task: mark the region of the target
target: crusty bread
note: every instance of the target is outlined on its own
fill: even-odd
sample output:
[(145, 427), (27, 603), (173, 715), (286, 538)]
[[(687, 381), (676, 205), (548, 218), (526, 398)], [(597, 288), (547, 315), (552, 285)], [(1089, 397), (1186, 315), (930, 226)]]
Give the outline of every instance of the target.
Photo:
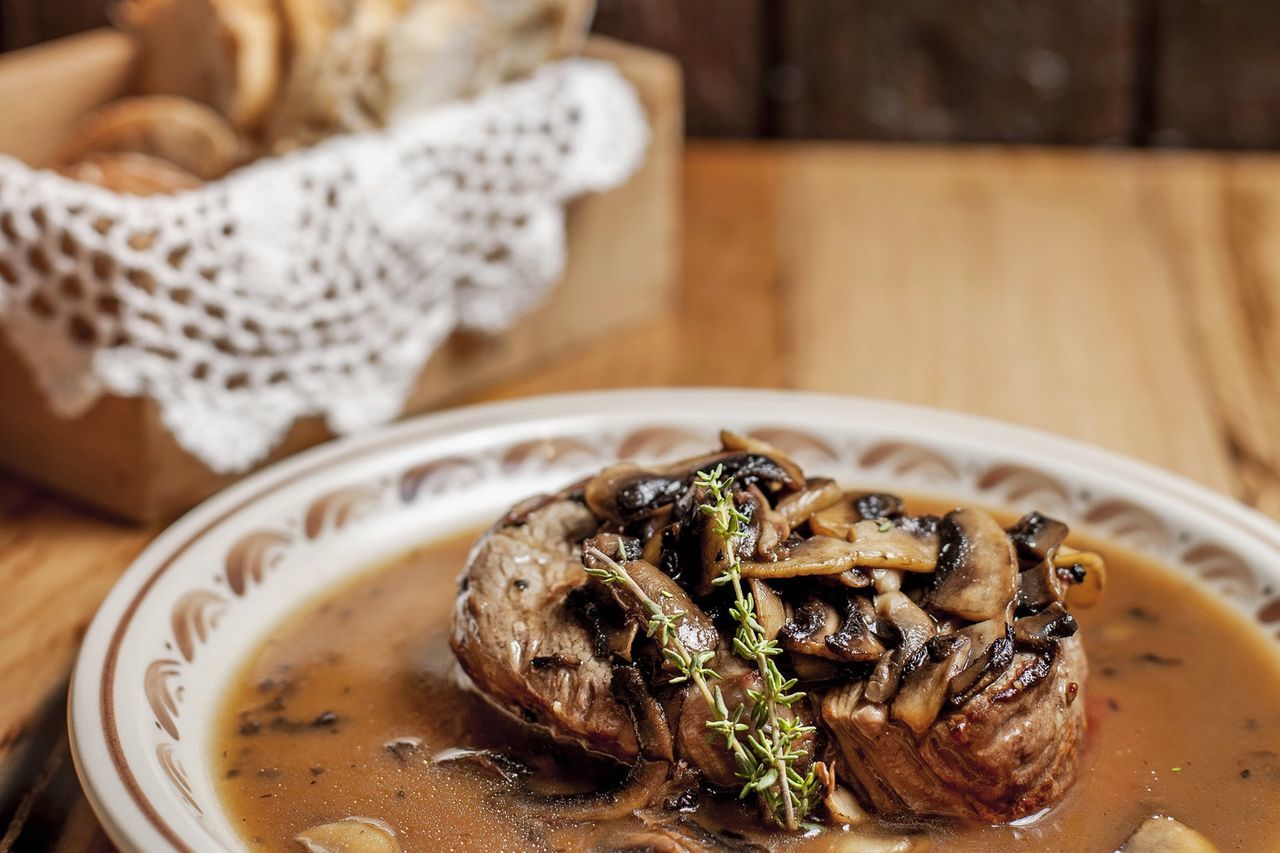
[(553, 52), (558, 56), (567, 56), (580, 53), (585, 46), (588, 35), (592, 25), (596, 9), (596, 0), (552, 0), (559, 14), (559, 25)]
[(281, 0), (284, 17), (289, 72), (264, 134), (269, 148), (277, 153), (310, 144), (336, 133), (373, 128), (382, 124), (365, 103), (363, 91), (387, 39), (387, 35), (407, 10), (412, 0)]
[[(594, 0), (278, 0), (282, 63), (286, 70), (273, 105), (262, 125), (261, 138), (268, 150), (278, 153), (309, 145), (334, 134), (377, 128), (455, 98), (472, 95), (506, 80), (527, 74), (551, 57), (575, 53), (582, 45), (594, 7)], [(266, 0), (130, 0), (136, 4), (208, 4), (212, 13), (236, 3), (262, 2)]]
[(167, 194), (194, 188), (202, 184), (198, 177), (162, 159), (134, 152), (101, 152), (87, 155), (84, 159), (59, 167), (57, 171), (69, 178), (98, 185), (116, 192), (141, 196)]
[(138, 82), (142, 93), (178, 95), (208, 104), (223, 114), (239, 130), (253, 130), (261, 126), (281, 84), (282, 40), (280, 20), (274, 0), (125, 0), (119, 8), (121, 23), (137, 37), (142, 53)]
[(243, 150), (241, 140), (224, 118), (210, 107), (185, 98), (153, 95), (124, 99), (111, 103), (84, 117), (62, 159), (66, 163), (85, 159), (88, 155), (107, 152), (132, 152), (162, 159), (205, 180), (218, 177), (243, 162)]
[(372, 75), (363, 83), (364, 99), (381, 124), (388, 124), (476, 90), (483, 70), (495, 54), (495, 36), (480, 4), (472, 0), (419, 0), (388, 35)]
[(550, 58), (580, 49), (594, 5), (594, 0), (418, 0), (390, 32), (372, 78), (366, 83), (364, 101), (381, 123), (390, 123), (448, 100), (477, 93), (506, 80), (526, 75)]

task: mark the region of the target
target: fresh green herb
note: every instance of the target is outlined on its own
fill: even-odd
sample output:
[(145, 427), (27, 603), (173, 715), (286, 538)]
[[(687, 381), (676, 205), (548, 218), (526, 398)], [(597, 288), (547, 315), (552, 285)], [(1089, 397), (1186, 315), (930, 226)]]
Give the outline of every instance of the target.
[(663, 656), (680, 673), (669, 681), (673, 684), (692, 683), (700, 692), (714, 716), (706, 722), (709, 729), (724, 737), (725, 747), (733, 754), (739, 778), (743, 781), (740, 798), (756, 794), (763, 800), (772, 819), (790, 831), (798, 829), (821, 797), (821, 786), (812, 767), (803, 776), (794, 766), (804, 755), (799, 741), (816, 730), (793, 716), (788, 718), (779, 712), (804, 699), (805, 693), (794, 690), (797, 680), (784, 678), (773, 659), (783, 652), (775, 641), (767, 639), (756, 614), (753, 596), (744, 591), (736, 545), (749, 518), (736, 507), (731, 489), (732, 479), (723, 476), (723, 466), (699, 474), (696, 484), (709, 498), (700, 508), (720, 541), (725, 567), (713, 584), (732, 587), (735, 602), (729, 613), (738, 625), (733, 641), (734, 651), (757, 666), (763, 689), (747, 691), (753, 705), (750, 715), (751, 725), (743, 721), (748, 716), (743, 703), (730, 710), (718, 685), (712, 685), (720, 676), (709, 666), (715, 654), (710, 650), (692, 652), (681, 642), (676, 629), (685, 611), (666, 612), (635, 581), (625, 568), (626, 557), (619, 548), (618, 560), (590, 546), (586, 555), (604, 567), (586, 567), (586, 573), (606, 584), (619, 584), (651, 614), (645, 632), (660, 643)]
[(893, 528), (893, 524), (890, 520), (882, 519), (879, 523), (877, 529), (882, 533), (887, 532)]
[[(748, 691), (753, 704), (751, 715), (754, 731), (746, 735), (751, 748), (748, 761), (739, 760), (738, 775), (744, 782), (742, 797), (754, 791), (761, 796), (775, 822), (794, 832), (819, 799), (822, 789), (812, 768), (803, 776), (794, 766), (805, 754), (798, 743), (815, 729), (779, 712), (805, 699), (805, 693), (795, 690), (797, 679), (783, 677), (774, 659), (783, 652), (775, 640), (768, 639), (758, 619), (753, 596), (742, 588), (741, 562), (735, 549), (749, 519), (736, 505), (731, 488), (733, 479), (723, 475), (723, 467), (719, 465), (710, 472), (700, 472), (694, 484), (708, 496), (699, 509), (707, 517), (712, 531), (720, 540), (724, 568), (713, 584), (732, 587), (735, 601), (729, 613), (738, 625), (732, 645), (737, 655), (755, 663), (763, 689)], [(735, 723), (744, 716), (741, 704), (732, 716)], [(718, 709), (727, 712), (717, 687)], [(711, 727), (718, 731), (729, 724), (725, 722)]]

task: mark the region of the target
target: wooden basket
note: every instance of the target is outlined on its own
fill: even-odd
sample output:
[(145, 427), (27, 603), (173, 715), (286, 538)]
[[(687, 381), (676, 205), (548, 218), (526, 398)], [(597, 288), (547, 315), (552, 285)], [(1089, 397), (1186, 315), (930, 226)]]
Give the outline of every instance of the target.
[[(578, 345), (589, 338), (649, 318), (664, 309), (673, 290), (677, 269), (678, 171), (682, 140), (680, 71), (670, 57), (604, 39), (592, 39), (586, 54), (613, 62), (636, 87), (649, 114), (653, 136), (644, 164), (622, 187), (573, 202), (568, 215), (568, 262), (565, 277), (545, 302), (498, 338), (456, 334), (425, 366), (402, 414), (422, 412)], [(179, 446), (161, 422), (155, 403), (143, 398), (103, 397), (82, 417), (66, 420), (52, 414), (21, 361), (0, 336), (0, 466), (114, 515), (138, 521), (166, 520), (236, 479), (213, 472)], [(116, 31), (100, 30), (0, 57), (0, 151), (45, 166), (67, 137), (74, 122), (87, 111), (129, 91), (135, 55), (132, 40)], [(318, 417), (297, 422), (284, 441), (262, 465), (332, 437)]]

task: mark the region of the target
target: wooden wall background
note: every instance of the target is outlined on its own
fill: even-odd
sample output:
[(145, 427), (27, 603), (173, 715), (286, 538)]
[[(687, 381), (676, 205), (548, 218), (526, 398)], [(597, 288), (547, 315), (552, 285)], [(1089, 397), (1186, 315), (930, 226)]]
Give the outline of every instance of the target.
[[(1234, 148), (1280, 148), (1280, 0), (600, 0), (596, 30), (676, 53), (686, 67), (688, 128), (692, 134), (708, 136), (1186, 146)], [(103, 24), (110, 0), (0, 0), (0, 47), (12, 49)]]

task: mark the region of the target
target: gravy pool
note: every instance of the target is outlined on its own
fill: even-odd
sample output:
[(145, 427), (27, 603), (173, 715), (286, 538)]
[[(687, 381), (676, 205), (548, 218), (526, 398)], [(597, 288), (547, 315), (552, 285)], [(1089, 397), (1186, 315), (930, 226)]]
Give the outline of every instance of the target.
[[(453, 746), (515, 748), (546, 790), (581, 790), (609, 782), (598, 768), (554, 766), (545, 747), (458, 684), (447, 634), (457, 578), (475, 533), (422, 547), (304, 606), (255, 653), (228, 690), (211, 745), (220, 798), (249, 849), (301, 851), (292, 836), (309, 827), (350, 816), (372, 817), (392, 825), (405, 851), (589, 848), (599, 829), (548, 829), (535, 798), (513, 794), (490, 775), (463, 764), (431, 764), (430, 757)], [(1077, 612), (1091, 669), (1087, 686), (1089, 744), (1078, 781), (1064, 802), (1031, 825), (995, 827), (934, 824), (850, 830), (877, 837), (910, 836), (918, 849), (970, 851), (1114, 851), (1144, 818), (1155, 813), (1173, 816), (1206, 835), (1224, 851), (1280, 851), (1280, 655), (1271, 642), (1193, 584), (1150, 562), (1101, 542), (1073, 536), (1070, 544), (1099, 551), (1108, 559), (1108, 589), (1098, 606)], [(774, 849), (839, 850), (850, 834), (832, 829), (810, 839), (760, 833), (752, 839)], [(757, 828), (731, 805), (713, 804), (710, 822), (756, 833)], [(421, 738), (417, 751), (397, 754), (383, 745), (399, 738)], [(912, 501), (912, 512), (937, 509), (927, 502)]]

